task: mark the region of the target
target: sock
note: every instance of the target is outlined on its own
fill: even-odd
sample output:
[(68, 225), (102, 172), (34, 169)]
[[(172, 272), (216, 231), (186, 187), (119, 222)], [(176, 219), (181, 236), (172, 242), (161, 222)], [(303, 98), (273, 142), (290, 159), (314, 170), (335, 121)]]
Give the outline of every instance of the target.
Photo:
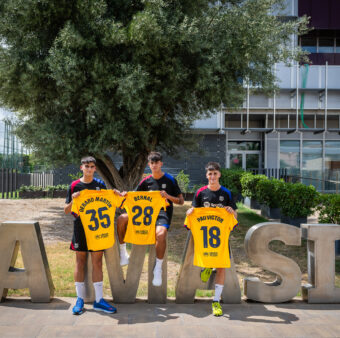
[(120, 244), (120, 255), (123, 256), (128, 256), (128, 254), (126, 248), (126, 243), (122, 243), (124, 244)]
[(160, 269), (161, 271), (162, 267), (163, 259), (160, 259), (156, 258), (155, 270), (156, 269)]
[(224, 285), (216, 284), (215, 285), (215, 295), (213, 301), (215, 302), (219, 302), (220, 300), (221, 295), (223, 290)]
[(96, 302), (99, 302), (103, 297), (103, 281), (99, 281), (101, 282), (95, 282), (93, 283), (95, 291), (95, 294)]
[(85, 291), (85, 286), (84, 282), (75, 282), (76, 292), (78, 298), (80, 298), (84, 299)]

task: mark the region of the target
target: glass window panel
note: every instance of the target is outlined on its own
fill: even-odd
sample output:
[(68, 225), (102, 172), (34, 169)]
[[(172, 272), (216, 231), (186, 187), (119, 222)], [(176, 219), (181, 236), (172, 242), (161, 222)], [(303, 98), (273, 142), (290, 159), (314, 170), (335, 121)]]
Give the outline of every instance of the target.
[(230, 168), (233, 169), (241, 169), (243, 168), (242, 163), (242, 154), (230, 154)]
[(300, 141), (296, 141), (292, 140), (293, 141), (280, 141), (280, 168), (299, 168), (300, 166)]
[(260, 167), (259, 164), (259, 154), (246, 154), (246, 169), (258, 169)]
[(302, 163), (302, 168), (305, 170), (321, 170), (322, 168), (322, 142), (320, 141), (305, 141), (303, 142)]
[(336, 51), (334, 52), (339, 53), (340, 53), (340, 38), (337, 38), (336, 41)]
[(326, 141), (325, 144), (325, 168), (331, 170), (340, 170), (340, 141)]
[(316, 53), (317, 51), (317, 40), (315, 36), (309, 36), (308, 35), (301, 37), (301, 41), (300, 39), (302, 49), (305, 50), (306, 50), (312, 53)]
[(319, 40), (319, 48), (320, 46), (323, 47), (333, 47), (334, 45), (334, 38), (320, 37)]
[(318, 52), (321, 53), (334, 53), (334, 47), (328, 47), (324, 46), (326, 47), (321, 47), (319, 46)]
[(260, 142), (254, 141), (255, 142), (250, 141), (244, 142), (246, 141), (235, 141), (231, 142), (228, 142), (228, 150), (238, 150), (236, 151), (243, 150), (253, 150), (257, 151), (261, 149), (260, 146)]

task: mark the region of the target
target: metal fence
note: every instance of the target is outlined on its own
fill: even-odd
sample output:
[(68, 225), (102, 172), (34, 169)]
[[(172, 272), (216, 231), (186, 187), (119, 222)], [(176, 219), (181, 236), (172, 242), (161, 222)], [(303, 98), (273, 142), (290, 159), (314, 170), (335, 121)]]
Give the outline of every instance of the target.
[(324, 193), (340, 193), (340, 170), (326, 170), (322, 171), (318, 170), (304, 170), (284, 168), (276, 169), (278, 168), (267, 168), (259, 169), (246, 169), (254, 174), (263, 174), (270, 178), (282, 179), (286, 182), (298, 183), (296, 182), (302, 183), (306, 185), (313, 185), (317, 191)]
[(49, 173), (29, 173), (31, 174), (24, 173), (20, 173), (15, 169), (0, 169), (0, 186), (1, 198), (12, 198), (16, 197), (17, 191), (22, 185), (29, 185), (45, 187), (53, 184), (53, 174)]

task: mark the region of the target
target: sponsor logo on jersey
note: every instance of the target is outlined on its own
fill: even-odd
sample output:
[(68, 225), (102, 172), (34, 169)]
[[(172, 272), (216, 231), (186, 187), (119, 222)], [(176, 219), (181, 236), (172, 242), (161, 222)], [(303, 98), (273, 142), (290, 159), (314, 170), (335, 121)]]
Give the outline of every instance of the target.
[(162, 184), (162, 188), (165, 189), (166, 189), (166, 184)]
[(204, 203), (204, 207), (210, 207), (210, 202), (204, 202), (203, 205)]
[(224, 206), (224, 205), (220, 203), (218, 204), (216, 204), (208, 202), (203, 202), (203, 206), (206, 207), (211, 207), (216, 208), (214, 207), (223, 208)]
[(100, 187), (96, 187), (96, 190), (100, 190)]
[(224, 196), (219, 196), (219, 200), (222, 201), (224, 200)]

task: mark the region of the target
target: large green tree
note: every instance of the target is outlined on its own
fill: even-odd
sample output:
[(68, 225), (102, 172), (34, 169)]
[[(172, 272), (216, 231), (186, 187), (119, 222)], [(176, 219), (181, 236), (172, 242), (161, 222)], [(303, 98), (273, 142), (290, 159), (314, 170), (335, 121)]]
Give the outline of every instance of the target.
[[(245, 80), (264, 89), (273, 88), (272, 66), (277, 62), (287, 62), (298, 57), (299, 50), (291, 47), (290, 37), (306, 27), (304, 20), (283, 20), (271, 14), (271, 9), (281, 3), (277, 0), (241, 0), (227, 1), (177, 0), (0, 0), (0, 103), (17, 113), (18, 122), (17, 133), (26, 145), (31, 147), (41, 157), (58, 164), (78, 161), (81, 155), (91, 154), (98, 158), (98, 170), (109, 186), (127, 189), (134, 187), (143, 173), (149, 152), (157, 148), (172, 154), (182, 147), (195, 119), (206, 116), (223, 102), (227, 107), (234, 107), (242, 103)], [(124, 163), (117, 167), (107, 152), (119, 153)]]

